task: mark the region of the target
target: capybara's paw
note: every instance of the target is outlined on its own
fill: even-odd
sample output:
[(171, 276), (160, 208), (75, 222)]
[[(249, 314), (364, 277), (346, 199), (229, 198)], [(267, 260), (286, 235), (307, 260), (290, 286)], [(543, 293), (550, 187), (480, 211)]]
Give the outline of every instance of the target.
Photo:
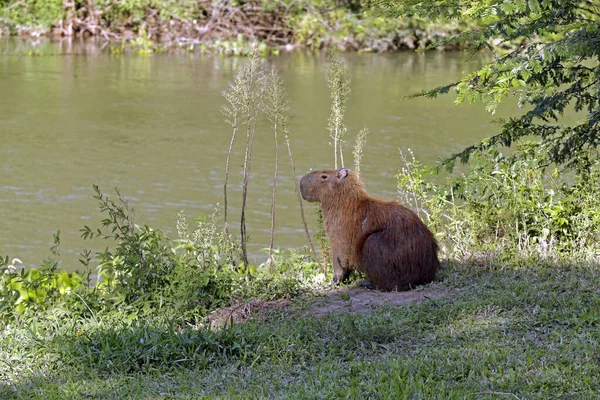
[(358, 282), (357, 283), (357, 287), (373, 290), (377, 289), (377, 288), (373, 283), (368, 280), (362, 280)]

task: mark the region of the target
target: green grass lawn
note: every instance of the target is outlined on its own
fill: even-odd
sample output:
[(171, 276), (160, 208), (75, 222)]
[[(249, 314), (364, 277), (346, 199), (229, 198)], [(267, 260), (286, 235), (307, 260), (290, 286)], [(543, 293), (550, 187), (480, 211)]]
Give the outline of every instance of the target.
[(597, 267), (538, 265), (500, 270), (470, 265), (448, 265), (432, 288), (447, 291), (449, 295), (437, 300), (428, 299), (403, 306), (380, 306), (369, 312), (351, 314), (343, 312), (311, 316), (312, 297), (305, 297), (286, 307), (222, 330), (170, 329), (167, 324), (148, 321), (121, 322), (109, 317), (66, 323), (64, 316), (47, 317), (43, 325), (21, 320), (5, 328), (0, 343), (1, 399), (125, 398), (424, 398), (429, 399), (498, 398), (517, 399), (598, 398), (600, 394), (600, 275)]

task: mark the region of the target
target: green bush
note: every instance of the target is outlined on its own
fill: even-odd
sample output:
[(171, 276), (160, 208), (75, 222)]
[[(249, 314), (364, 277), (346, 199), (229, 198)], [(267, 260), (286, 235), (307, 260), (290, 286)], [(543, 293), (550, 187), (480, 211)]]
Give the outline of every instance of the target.
[(145, 225), (140, 227), (134, 223), (134, 211), (117, 191), (119, 201), (115, 202), (102, 193), (98, 187), (94, 185), (95, 197), (99, 203), (101, 211), (109, 214), (102, 222), (102, 228), (95, 231), (86, 225), (82, 230), (82, 238), (87, 239), (97, 237), (114, 240), (117, 246), (112, 251), (107, 248), (104, 252), (98, 254), (98, 272), (102, 279), (98, 286), (127, 303), (132, 303), (140, 299), (152, 302), (161, 302), (156, 297), (160, 290), (168, 284), (171, 272), (181, 261), (176, 253), (172, 251), (168, 240), (161, 231), (153, 229)]
[(406, 166), (398, 177), (400, 190), (406, 203), (418, 209), (435, 231), (442, 244), (447, 257), (467, 258), (484, 256), (489, 259), (518, 261), (529, 257), (595, 259), (598, 239), (600, 239), (600, 195), (597, 183), (600, 176), (600, 164), (597, 158), (591, 162), (589, 169), (570, 176), (560, 176), (557, 169), (545, 168), (544, 159), (535, 143), (523, 141), (512, 155), (506, 156), (495, 147), (491, 147), (475, 156), (467, 172), (458, 177), (450, 179), (446, 184), (435, 184), (426, 180), (429, 169), (414, 159), (406, 160)]
[[(99, 281), (91, 287), (88, 273), (68, 273), (58, 268), (60, 235), (55, 234), (55, 244), (51, 249), (52, 256), (40, 267), (17, 271), (7, 257), (0, 259), (0, 319), (8, 320), (22, 316), (30, 316), (47, 311), (63, 313), (71, 318), (95, 318), (99, 315), (117, 315), (127, 321), (135, 321), (140, 316), (156, 316), (169, 320), (196, 322), (204, 319), (210, 311), (229, 305), (235, 301), (246, 301), (253, 298), (269, 300), (298, 295), (318, 272), (317, 265), (308, 254), (308, 250), (284, 252), (277, 251), (274, 258), (277, 269), (269, 272), (267, 267), (257, 267), (240, 263), (240, 244), (228, 238), (218, 222), (218, 207), (210, 218), (198, 218), (196, 228), (190, 232), (187, 219), (182, 211), (177, 220), (178, 240), (172, 241), (160, 231), (145, 225), (136, 225), (134, 211), (117, 190), (117, 201), (111, 199), (94, 186), (95, 198), (106, 218), (102, 220), (101, 228), (93, 229), (85, 225), (81, 231), (83, 239), (100, 238), (113, 241), (114, 245), (96, 254)], [(80, 261), (89, 272), (92, 250), (85, 250)]]
[(19, 264), (21, 260), (13, 259), (9, 265), (9, 257), (0, 258), (0, 319), (5, 315), (19, 314), (28, 310), (34, 312), (44, 311), (64, 297), (68, 297), (73, 291), (84, 286), (82, 276), (76, 273), (69, 273), (58, 269), (58, 264), (60, 237), (60, 231), (54, 235), (54, 245), (51, 249), (52, 257), (45, 260), (40, 268), (25, 269), (17, 270), (15, 264)]

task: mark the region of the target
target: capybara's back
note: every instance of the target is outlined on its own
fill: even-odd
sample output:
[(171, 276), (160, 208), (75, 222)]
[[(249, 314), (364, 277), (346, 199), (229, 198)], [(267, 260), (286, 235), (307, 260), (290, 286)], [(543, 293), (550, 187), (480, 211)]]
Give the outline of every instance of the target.
[(415, 213), (398, 203), (381, 200), (369, 196), (357, 176), (344, 168), (337, 170), (325, 170), (312, 172), (303, 177), (300, 185), (301, 193), (306, 200), (320, 202), (323, 213), (325, 229), (330, 243), (334, 270), (334, 283), (344, 280), (352, 269), (356, 269), (366, 274), (371, 283), (383, 291), (408, 290), (413, 286), (434, 281), (439, 265), (436, 240), (431, 232)]

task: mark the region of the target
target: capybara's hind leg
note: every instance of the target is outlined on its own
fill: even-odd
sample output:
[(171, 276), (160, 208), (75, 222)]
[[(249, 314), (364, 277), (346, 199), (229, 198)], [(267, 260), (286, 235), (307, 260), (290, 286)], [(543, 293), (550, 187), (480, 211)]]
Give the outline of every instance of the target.
[(400, 249), (395, 248), (388, 243), (388, 238), (384, 229), (368, 236), (361, 249), (360, 260), (367, 278), (371, 283), (381, 290), (387, 291), (396, 290), (407, 290), (408, 286), (401, 275), (400, 266), (395, 258), (396, 254)]

